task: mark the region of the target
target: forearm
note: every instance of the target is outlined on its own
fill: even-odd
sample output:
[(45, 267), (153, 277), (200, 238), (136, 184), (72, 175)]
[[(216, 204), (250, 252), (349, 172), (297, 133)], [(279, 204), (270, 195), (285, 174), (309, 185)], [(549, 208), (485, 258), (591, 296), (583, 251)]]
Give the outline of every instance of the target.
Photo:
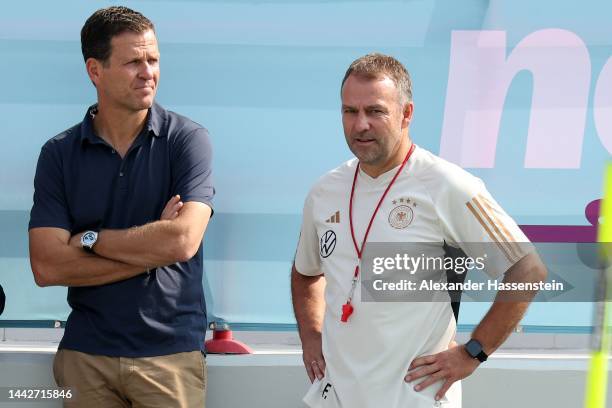
[(41, 286), (91, 286), (107, 284), (127, 279), (145, 272), (145, 268), (103, 258), (94, 254), (89, 254), (80, 249), (66, 245), (60, 249), (57, 249), (39, 264), (35, 259), (31, 260), (37, 283)]
[(292, 299), (294, 312), (298, 327), (300, 337), (303, 343), (313, 339), (320, 339), (322, 330), (325, 306), (324, 296), (325, 278), (321, 275), (314, 277), (302, 275), (293, 266), (292, 270), (291, 279)]
[(472, 334), (472, 338), (478, 340), (482, 345), (485, 352), (489, 356), (502, 345), (521, 320), (529, 306), (529, 302), (519, 302), (515, 303), (505, 302), (495, 302)]
[[(481, 343), (485, 352), (489, 355), (500, 347), (520, 322), (529, 306), (532, 299), (536, 295), (536, 291), (516, 291), (511, 293), (498, 292), (495, 301), (483, 319), (473, 332), (472, 337)], [(528, 255), (514, 265), (506, 274), (503, 281), (507, 283), (520, 282), (538, 282), (546, 279), (546, 270), (536, 253)]]
[(184, 249), (186, 237), (183, 236), (181, 228), (173, 221), (161, 220), (141, 226), (122, 230), (103, 230), (99, 232), (98, 241), (94, 248), (95, 253), (103, 257), (143, 268), (150, 268), (167, 265), (188, 259), (194, 255), (185, 253)]
[(162, 216), (161, 220), (153, 222), (140, 226), (122, 230), (101, 230), (93, 250), (98, 254), (106, 258), (150, 269), (150, 268), (188, 261), (195, 255), (200, 247), (206, 227), (213, 210), (206, 204), (198, 202), (186, 202), (175, 216)]

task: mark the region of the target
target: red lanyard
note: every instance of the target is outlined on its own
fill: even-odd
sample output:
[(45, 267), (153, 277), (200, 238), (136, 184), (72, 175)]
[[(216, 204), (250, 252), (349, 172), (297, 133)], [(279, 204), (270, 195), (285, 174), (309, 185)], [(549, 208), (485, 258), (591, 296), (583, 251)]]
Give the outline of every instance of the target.
[(413, 143), (401, 165), (386, 188), (379, 201), (372, 215), (368, 225), (362, 242), (360, 248), (358, 245), (355, 236), (353, 224), (352, 207), (353, 209), (353, 199), (360, 166), (357, 164), (352, 185), (349, 204), (349, 217), (351, 234), (355, 250), (358, 258), (358, 262), (354, 272), (351, 287), (347, 301), (342, 307), (342, 311), (341, 322), (347, 322), (354, 309), (351, 303), (359, 274), (359, 265), (371, 227), (378, 211), (388, 192), (407, 163), (415, 148)]

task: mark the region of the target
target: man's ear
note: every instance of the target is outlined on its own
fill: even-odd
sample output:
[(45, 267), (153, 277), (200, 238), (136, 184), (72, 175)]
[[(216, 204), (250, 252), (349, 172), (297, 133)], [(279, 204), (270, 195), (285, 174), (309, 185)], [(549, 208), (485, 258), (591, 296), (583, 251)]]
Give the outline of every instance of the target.
[(88, 58), (85, 63), (87, 73), (94, 86), (98, 87), (97, 86), (100, 80), (102, 73), (102, 62), (94, 58)]
[(403, 115), (402, 124), (402, 128), (405, 128), (409, 126), (413, 116), (414, 107), (414, 103), (411, 101), (412, 102), (407, 102), (404, 106), (402, 114)]

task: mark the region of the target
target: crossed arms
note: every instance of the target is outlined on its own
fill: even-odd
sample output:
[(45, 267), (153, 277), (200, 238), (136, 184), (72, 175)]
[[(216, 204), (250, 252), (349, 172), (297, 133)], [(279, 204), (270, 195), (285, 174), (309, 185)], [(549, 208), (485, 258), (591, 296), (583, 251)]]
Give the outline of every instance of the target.
[(162, 213), (160, 220), (136, 227), (119, 230), (103, 230), (99, 232), (98, 240), (94, 248), (95, 254), (87, 253), (81, 248), (80, 239), (82, 232), (71, 236), (69, 231), (59, 228), (32, 228), (29, 232), (30, 261), (36, 283), (40, 286), (89, 286), (105, 284), (127, 279), (140, 274), (151, 268), (186, 261), (195, 255), (203, 238), (212, 210), (208, 205), (198, 202), (181, 202), (179, 196), (174, 196), (168, 202)]

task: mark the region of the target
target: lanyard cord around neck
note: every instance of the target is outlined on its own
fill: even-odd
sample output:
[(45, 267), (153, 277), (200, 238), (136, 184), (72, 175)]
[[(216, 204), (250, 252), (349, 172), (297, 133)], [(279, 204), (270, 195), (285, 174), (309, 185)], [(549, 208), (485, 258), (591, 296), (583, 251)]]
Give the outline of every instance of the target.
[(342, 307), (342, 311), (341, 322), (347, 322), (354, 309), (351, 303), (354, 292), (359, 275), (359, 266), (371, 227), (378, 211), (388, 192), (407, 163), (415, 148), (413, 143), (402, 163), (382, 195), (371, 217), (362, 242), (360, 247), (358, 246), (354, 231), (353, 222), (353, 214), (352, 216), (354, 194), (357, 182), (357, 178), (360, 166), (359, 163), (357, 164), (352, 185), (349, 204), (349, 218), (351, 235), (355, 250), (358, 258), (358, 262), (355, 268), (354, 275), (352, 281), (351, 287), (347, 301)]

